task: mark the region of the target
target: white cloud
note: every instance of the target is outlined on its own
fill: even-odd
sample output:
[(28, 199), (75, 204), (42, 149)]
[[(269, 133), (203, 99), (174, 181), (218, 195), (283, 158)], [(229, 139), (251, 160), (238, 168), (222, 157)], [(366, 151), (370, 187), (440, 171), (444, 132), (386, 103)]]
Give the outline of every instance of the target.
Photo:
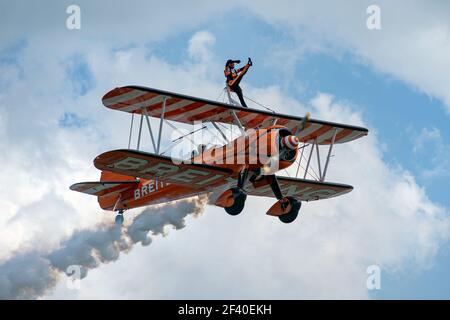
[[(252, 198), (241, 217), (229, 217), (219, 208), (208, 208), (204, 217), (195, 221), (188, 219), (188, 228), (172, 233), (165, 239), (156, 239), (150, 248), (137, 248), (117, 261), (92, 271), (82, 282), (82, 291), (69, 293), (62, 282), (51, 297), (108, 298), (226, 298), (320, 298), (366, 298), (366, 266), (376, 263), (388, 271), (429, 267), (440, 246), (447, 241), (449, 233), (448, 211), (432, 202), (410, 173), (385, 163), (376, 134), (372, 129), (370, 136), (354, 143), (337, 147), (329, 173), (329, 179), (354, 184), (355, 190), (344, 197), (322, 202), (304, 204), (299, 222), (288, 226), (263, 214), (274, 200)], [(128, 84), (140, 84), (215, 99), (223, 86), (223, 77), (211, 75), (211, 70), (221, 70), (223, 64), (207, 49), (214, 44), (214, 37), (205, 31), (196, 34), (187, 48), (191, 58), (176, 66), (147, 51), (139, 38), (155, 39), (173, 31), (173, 19), (154, 30), (147, 26), (145, 32), (133, 35), (128, 40), (139, 44), (117, 50), (116, 41), (95, 42), (102, 29), (90, 39), (77, 39), (62, 47), (58, 41), (43, 41), (39, 34), (31, 36), (26, 47), (19, 53), (23, 74), (8, 66), (8, 88), (0, 88), (0, 155), (2, 159), (0, 200), (3, 210), (0, 220), (0, 259), (5, 260), (32, 248), (47, 251), (57, 246), (58, 240), (68, 237), (76, 230), (85, 230), (102, 223), (112, 223), (112, 214), (102, 213), (94, 198), (68, 191), (68, 187), (72, 182), (98, 179), (98, 173), (92, 166), (92, 159), (102, 151), (126, 145), (129, 118), (124, 114), (107, 110), (100, 105), (100, 97), (111, 87)], [(312, 111), (314, 117), (366, 126), (362, 116), (352, 107), (326, 94), (319, 94), (309, 104), (301, 105), (276, 86), (267, 88), (247, 86), (249, 95), (281, 111), (302, 115), (307, 110)], [(67, 60), (75, 52), (83, 55), (95, 80), (94, 86), (84, 96), (73, 96), (71, 80), (66, 77)], [(58, 119), (67, 110), (89, 120), (85, 127), (67, 129), (58, 126)], [(118, 38), (123, 40), (129, 32), (116, 26)], [(183, 26), (186, 12), (175, 20)], [(211, 57), (206, 69), (202, 61), (204, 56)], [(88, 19), (82, 26), (82, 31), (89, 28)], [(34, 259), (36, 265), (44, 265), (45, 261)], [(110, 17), (116, 17), (120, 12), (108, 12)], [(164, 17), (162, 11), (154, 17)], [(23, 261), (34, 257), (25, 255)]]
[[(81, 9), (81, 29), (73, 31), (66, 29), (66, 19), (70, 16), (65, 12), (70, 3), (47, 1), (44, 11), (41, 3), (36, 3), (20, 0), (7, 5), (3, 3), (0, 16), (4, 30), (0, 36), (2, 43), (6, 43), (10, 40), (16, 40), (26, 35), (31, 38), (38, 38), (45, 42), (50, 38), (65, 38), (65, 49), (72, 49), (81, 41), (106, 42), (121, 46), (130, 43), (138, 43), (164, 39), (175, 33), (188, 30), (224, 11), (224, 3), (202, 0), (196, 0), (188, 2), (180, 0), (156, 3), (143, 0), (134, 0), (132, 4), (117, 0), (110, 0), (106, 3), (96, 2), (85, 0), (80, 0), (76, 3)], [(234, 1), (228, 1), (228, 9), (233, 6)]]
[(416, 154), (418, 152), (425, 147), (425, 144), (431, 142), (442, 139), (441, 138), (440, 130), (434, 127), (429, 129), (427, 128), (422, 128), (422, 129), (418, 136), (414, 139), (415, 144), (413, 150)]
[(342, 2), (317, 1), (313, 3), (306, 1), (248, 2), (248, 7), (263, 19), (294, 35), (297, 39), (297, 45), (292, 45), (293, 51), (304, 50), (305, 45), (315, 50), (322, 49), (333, 55), (342, 51), (354, 54), (362, 63), (371, 65), (378, 71), (389, 74), (428, 95), (442, 100), (450, 112), (450, 92), (447, 85), (450, 81), (450, 6), (449, 2), (405, 1), (377, 1), (376, 3), (381, 9), (381, 30), (369, 30), (366, 26), (366, 8), (374, 2), (354, 0)]
[(188, 48), (188, 52), (191, 57), (204, 61), (210, 60), (211, 56), (211, 52), (210, 47), (215, 43), (215, 39), (214, 35), (207, 31), (198, 31), (190, 38)]
[(414, 139), (414, 146), (413, 150), (417, 158), (421, 159), (422, 176), (428, 179), (437, 178), (446, 178), (450, 176), (450, 146), (441, 134), (440, 130), (434, 127), (428, 128), (424, 127)]

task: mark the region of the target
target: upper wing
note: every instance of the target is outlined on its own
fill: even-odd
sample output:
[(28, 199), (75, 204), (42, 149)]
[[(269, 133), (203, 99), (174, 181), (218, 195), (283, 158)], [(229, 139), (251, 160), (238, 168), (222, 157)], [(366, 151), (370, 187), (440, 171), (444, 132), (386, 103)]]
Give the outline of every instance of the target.
[(73, 184), (70, 188), (71, 190), (81, 192), (87, 194), (98, 196), (109, 195), (116, 193), (122, 192), (128, 189), (133, 187), (138, 184), (137, 180), (133, 181), (113, 181), (109, 182), (105, 181), (95, 182), (84, 182)]
[(202, 191), (226, 183), (226, 179), (232, 174), (231, 170), (221, 168), (209, 165), (176, 163), (169, 157), (143, 152), (132, 150), (116, 150), (103, 153), (94, 160), (95, 167), (101, 170), (108, 171), (130, 176), (160, 181), (185, 186)]
[[(320, 182), (311, 180), (283, 177), (277, 176), (277, 179), (284, 196), (292, 196), (302, 201), (310, 201), (330, 198), (342, 195), (351, 191), (353, 187), (348, 185), (325, 182)], [(275, 197), (269, 185), (258, 188), (254, 188), (253, 186), (245, 187), (249, 195), (271, 197)]]
[[(141, 114), (144, 108), (149, 116), (160, 117), (164, 98), (167, 98), (166, 102), (165, 119), (191, 124), (197, 121), (210, 122), (235, 123), (231, 111), (235, 112), (241, 123), (247, 129), (268, 126), (274, 124), (282, 125), (295, 132), (304, 118), (241, 107), (209, 100), (179, 94), (150, 88), (134, 86), (127, 86), (113, 89), (103, 97), (102, 102), (106, 107), (127, 112)], [(354, 140), (368, 134), (368, 130), (365, 128), (317, 120), (310, 119), (305, 127), (297, 134), (301, 142), (309, 142), (316, 140), (318, 144), (330, 144), (333, 136), (336, 131), (335, 143), (342, 143)]]

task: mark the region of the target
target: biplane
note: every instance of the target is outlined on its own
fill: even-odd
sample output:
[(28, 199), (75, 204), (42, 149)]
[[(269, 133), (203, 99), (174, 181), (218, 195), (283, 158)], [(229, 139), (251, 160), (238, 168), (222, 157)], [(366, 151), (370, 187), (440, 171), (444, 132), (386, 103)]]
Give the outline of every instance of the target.
[[(131, 122), (128, 148), (108, 151), (94, 158), (94, 166), (101, 171), (100, 181), (76, 183), (69, 189), (87, 194), (97, 196), (101, 209), (117, 212), (116, 223), (123, 223), (123, 214), (125, 210), (206, 194), (210, 204), (222, 207), (229, 215), (239, 215), (243, 210), (248, 196), (271, 197), (277, 199), (267, 214), (278, 218), (285, 223), (291, 223), (297, 218), (302, 201), (313, 201), (335, 197), (351, 192), (353, 186), (325, 181), (333, 146), (355, 140), (368, 134), (367, 128), (312, 119), (307, 115), (300, 117), (251, 108), (244, 108), (236, 104), (231, 97), (228, 103), (210, 100), (139, 86), (127, 86), (116, 88), (106, 93), (102, 99), (103, 105), (111, 109), (131, 113)], [(213, 126), (222, 140), (222, 145), (204, 145), (182, 159), (165, 155), (161, 150), (163, 127), (167, 123), (175, 132), (179, 126), (172, 123), (191, 125), (199, 122)], [(153, 153), (140, 150), (144, 120), (147, 124)], [(140, 117), (136, 149), (131, 148), (134, 116)], [(295, 177), (275, 175), (286, 169), (295, 163), (299, 163)], [(235, 127), (239, 134), (234, 140), (224, 130), (225, 126)], [(311, 172), (314, 152), (316, 154), (318, 172), (313, 176)], [(323, 164), (320, 158), (319, 148), (328, 147), (327, 155)], [(303, 178), (297, 178), (301, 166)]]

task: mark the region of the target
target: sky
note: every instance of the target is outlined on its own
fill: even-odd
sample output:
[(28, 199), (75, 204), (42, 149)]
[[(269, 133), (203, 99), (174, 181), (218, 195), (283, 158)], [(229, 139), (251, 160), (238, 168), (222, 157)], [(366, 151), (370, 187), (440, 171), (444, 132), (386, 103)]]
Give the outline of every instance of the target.
[[(229, 298), (294, 299), (450, 299), (450, 199), (448, 195), (450, 180), (450, 7), (447, 1), (277, 1), (276, 5), (269, 1), (191, 1), (134, 1), (126, 4), (120, 1), (45, 1), (37, 3), (0, 1), (0, 154), (2, 161), (0, 191), (0, 297), (10, 299), (179, 299)], [(244, 94), (280, 112), (301, 116), (309, 110), (314, 118), (369, 127), (369, 136), (335, 148), (327, 179), (353, 185), (354, 191), (339, 198), (303, 204), (298, 221), (287, 226), (264, 214), (274, 200), (249, 198), (243, 214), (231, 218), (222, 209), (191, 202), (127, 212), (124, 231), (114, 227), (114, 214), (100, 210), (95, 198), (68, 190), (72, 183), (100, 178), (91, 161), (103, 151), (127, 147), (129, 122), (127, 115), (104, 108), (100, 99), (108, 90), (121, 85), (142, 85), (217, 100), (224, 86), (223, 65), (228, 58), (245, 59), (251, 56), (254, 64), (242, 83)], [(76, 262), (87, 267), (78, 289), (67, 285), (66, 267)], [(76, 3), (81, 11), (80, 29), (67, 29), (67, 7)], [(375, 265), (381, 269), (381, 288), (372, 290), (367, 287), (367, 267)], [(381, 30), (369, 30), (367, 8), (374, 3), (380, 8)], [(170, 132), (166, 130), (164, 143), (169, 143)]]

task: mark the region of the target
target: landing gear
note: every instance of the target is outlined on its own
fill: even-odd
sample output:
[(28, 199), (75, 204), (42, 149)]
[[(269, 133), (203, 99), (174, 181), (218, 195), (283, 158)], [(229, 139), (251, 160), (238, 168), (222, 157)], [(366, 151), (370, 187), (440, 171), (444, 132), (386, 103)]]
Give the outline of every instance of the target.
[(279, 200), (281, 212), (285, 212), (278, 216), (279, 220), (285, 223), (290, 223), (294, 221), (297, 217), (301, 206), (301, 202), (294, 198), (289, 196), (287, 197), (283, 197), (282, 192), (279, 186), (277, 179), (275, 175), (270, 175), (270, 185), (275, 197)]
[(240, 172), (238, 179), (237, 187), (231, 189), (228, 191), (231, 191), (233, 199), (233, 203), (230, 207), (225, 207), (225, 211), (229, 214), (234, 216), (240, 214), (244, 208), (247, 195), (244, 189), (244, 187), (247, 181), (248, 177), (248, 169), (245, 169)]
[(120, 210), (117, 215), (116, 214), (115, 221), (116, 225), (120, 225), (119, 226), (123, 224), (124, 220), (123, 212), (125, 211), (121, 210)]
[(270, 179), (270, 186), (275, 196), (278, 200), (282, 200), (283, 198), (283, 196), (276, 177), (275, 175), (266, 176)]
[(289, 207), (290, 205), (290, 210), (286, 213), (279, 216), (278, 217), (281, 222), (286, 223), (290, 223), (294, 221), (297, 217), (299, 211), (301, 207), (301, 202), (296, 199), (292, 197), (287, 197), (286, 196), (285, 201), (282, 205), (283, 206)]
[(234, 216), (240, 214), (244, 208), (247, 195), (242, 189), (238, 188), (232, 188), (231, 190), (234, 201), (233, 205), (229, 207), (225, 207), (225, 211), (230, 215)]

